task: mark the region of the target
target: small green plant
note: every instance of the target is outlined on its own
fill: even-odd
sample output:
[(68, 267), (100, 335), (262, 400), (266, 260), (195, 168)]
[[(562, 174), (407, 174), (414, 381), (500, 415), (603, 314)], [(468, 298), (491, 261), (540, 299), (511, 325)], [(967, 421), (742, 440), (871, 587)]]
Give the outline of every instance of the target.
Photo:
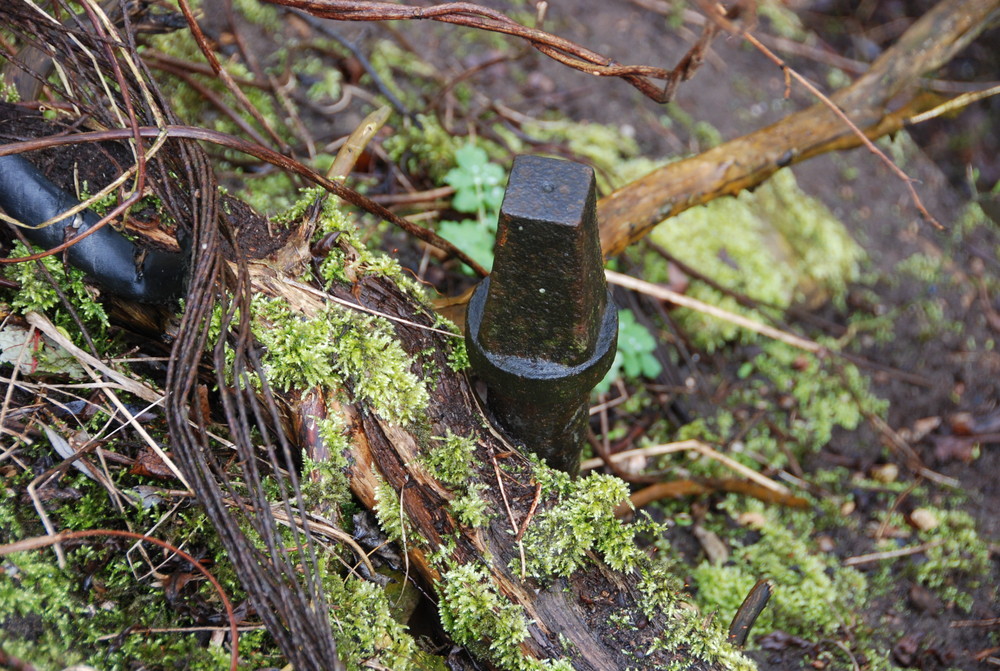
[[(8, 279), (17, 282), (20, 286), (19, 291), (9, 293), (11, 308), (20, 312), (37, 311), (49, 315), (54, 323), (68, 333), (79, 343), (83, 343), (79, 327), (64, 307), (58, 291), (38, 269), (34, 261), (6, 265), (1, 274)], [(84, 283), (85, 273), (64, 264), (57, 254), (42, 258), (41, 262), (66, 296), (93, 335), (103, 337), (109, 324), (108, 317), (102, 305), (94, 297), (95, 292)], [(35, 253), (40, 249), (33, 246), (29, 248), (19, 242), (13, 246), (10, 257), (17, 258)]]
[(464, 219), (460, 222), (452, 221), (441, 221), (439, 228), (440, 235), (459, 247), (487, 269), (492, 268), (493, 256), (493, 245), (497, 230), (499, 210), (503, 200), (505, 173), (501, 166), (490, 162), (487, 153), (482, 148), (470, 143), (455, 152), (456, 166), (445, 175), (444, 181), (456, 189), (451, 206), (459, 212), (475, 214), (475, 219)]
[(594, 390), (599, 393), (606, 393), (613, 381), (623, 376), (633, 380), (640, 377), (655, 378), (662, 370), (662, 366), (653, 354), (656, 348), (656, 340), (646, 327), (636, 321), (632, 310), (619, 310), (619, 324), (618, 347), (614, 360), (608, 372)]

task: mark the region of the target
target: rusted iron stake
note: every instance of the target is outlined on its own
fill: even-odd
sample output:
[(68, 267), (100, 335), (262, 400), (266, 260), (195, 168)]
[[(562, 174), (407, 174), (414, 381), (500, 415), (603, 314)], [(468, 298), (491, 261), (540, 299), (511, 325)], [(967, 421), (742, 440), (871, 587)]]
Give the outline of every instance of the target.
[(606, 287), (597, 225), (594, 176), (591, 168), (574, 162), (533, 156), (520, 156), (515, 159), (500, 214), (493, 273), (475, 289), (467, 310), (466, 342), (473, 371), (488, 384), (488, 406), (506, 432), (551, 465), (576, 476), (588, 421), (587, 402), (589, 393), (608, 370), (615, 355), (617, 340), (617, 312)]

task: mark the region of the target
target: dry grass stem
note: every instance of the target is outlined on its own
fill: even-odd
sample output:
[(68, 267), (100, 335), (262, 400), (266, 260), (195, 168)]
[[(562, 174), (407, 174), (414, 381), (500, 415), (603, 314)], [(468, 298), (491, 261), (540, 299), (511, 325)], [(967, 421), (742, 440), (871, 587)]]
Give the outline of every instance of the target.
[(605, 270), (608, 282), (670, 303), (706, 314), (800, 349), (819, 355), (828, 352), (827, 348), (814, 341), (791, 334), (687, 296), (661, 285), (652, 283), (610, 270)]
[(943, 538), (913, 546), (889, 551), (866, 554), (847, 558), (842, 562), (844, 566), (856, 566), (890, 559), (894, 559), (921, 553), (938, 546), (942, 545), (945, 541)]
[[(616, 462), (622, 461), (637, 456), (651, 457), (684, 451), (695, 451), (722, 464), (728, 468), (767, 489), (783, 495), (790, 494), (788, 488), (721, 453), (703, 442), (696, 440), (686, 440), (677, 442), (650, 446), (626, 451), (610, 455), (610, 460)], [(588, 459), (581, 466), (582, 470), (597, 468), (604, 462), (600, 459)]]

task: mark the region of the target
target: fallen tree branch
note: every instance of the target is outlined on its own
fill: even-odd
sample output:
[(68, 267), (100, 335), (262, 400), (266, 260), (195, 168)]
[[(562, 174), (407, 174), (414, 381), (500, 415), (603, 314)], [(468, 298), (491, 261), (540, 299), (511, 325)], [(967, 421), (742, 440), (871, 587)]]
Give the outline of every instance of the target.
[[(733, 195), (762, 183), (781, 168), (827, 152), (854, 148), (864, 143), (826, 104), (818, 103), (776, 123), (692, 157), (665, 166), (599, 200), (598, 208), (604, 257), (615, 257), (661, 222), (685, 210), (725, 195)], [(830, 96), (831, 100), (870, 140), (901, 130), (916, 116), (937, 106), (937, 96), (917, 95), (895, 111), (889, 111), (890, 101), (925, 74), (942, 66), (992, 23), (1000, 13), (999, 0), (944, 0), (919, 19), (857, 81)]]

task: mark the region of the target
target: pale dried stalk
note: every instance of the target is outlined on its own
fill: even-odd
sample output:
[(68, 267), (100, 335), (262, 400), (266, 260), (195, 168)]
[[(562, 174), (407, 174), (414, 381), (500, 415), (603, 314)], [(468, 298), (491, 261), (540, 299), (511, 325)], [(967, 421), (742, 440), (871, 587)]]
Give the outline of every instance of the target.
[(818, 355), (829, 351), (824, 346), (816, 342), (780, 330), (674, 291), (664, 286), (652, 283), (613, 271), (606, 270), (607, 282), (666, 301), (678, 306), (694, 310), (734, 324), (746, 329), (792, 346)]

